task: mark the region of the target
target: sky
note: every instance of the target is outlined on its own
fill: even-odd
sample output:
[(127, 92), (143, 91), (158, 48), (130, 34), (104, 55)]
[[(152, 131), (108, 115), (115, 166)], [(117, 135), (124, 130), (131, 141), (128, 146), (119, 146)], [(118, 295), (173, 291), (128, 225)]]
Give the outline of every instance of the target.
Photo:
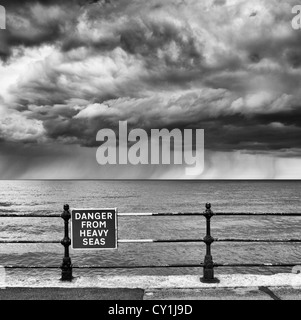
[(100, 1), (84, 0), (24, 0), (0, 1), (6, 10), (7, 30), (0, 30), (0, 179), (186, 179), (183, 168), (172, 166), (100, 166), (96, 160), (96, 151), (99, 146), (96, 135), (100, 129), (111, 128), (117, 132), (119, 121), (128, 121), (129, 129), (140, 128), (148, 132), (152, 129), (205, 129), (205, 170), (195, 179), (301, 179), (301, 30), (292, 29), (292, 8), (299, 0), (164, 0), (104, 0)]

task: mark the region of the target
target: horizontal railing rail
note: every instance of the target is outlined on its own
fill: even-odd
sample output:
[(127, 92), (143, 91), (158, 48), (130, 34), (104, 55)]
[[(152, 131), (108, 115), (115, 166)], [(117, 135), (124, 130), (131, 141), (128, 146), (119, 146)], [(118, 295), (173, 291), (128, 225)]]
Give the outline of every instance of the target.
[(54, 240), (0, 240), (0, 244), (62, 244), (64, 247), (64, 256), (62, 265), (6, 265), (5, 268), (10, 269), (62, 269), (62, 280), (67, 281), (71, 281), (73, 277), (72, 274), (72, 269), (136, 269), (159, 268), (203, 268), (203, 282), (216, 282), (219, 280), (214, 277), (214, 267), (294, 267), (300, 263), (214, 263), (211, 252), (211, 246), (213, 242), (230, 242), (253, 243), (300, 243), (301, 239), (297, 238), (272, 239), (264, 238), (249, 239), (241, 238), (215, 238), (211, 236), (211, 218), (215, 216), (260, 216), (301, 217), (301, 213), (265, 212), (223, 212), (213, 213), (211, 210), (211, 204), (207, 203), (205, 212), (172, 212), (140, 213), (117, 213), (118, 217), (141, 216), (165, 217), (176, 216), (202, 216), (206, 218), (206, 236), (202, 239), (117, 239), (118, 244), (142, 243), (199, 243), (201, 242), (206, 244), (206, 253), (204, 263), (192, 264), (180, 264), (140, 265), (129, 265), (125, 266), (121, 265), (114, 266), (106, 265), (80, 265), (72, 264), (69, 252), (69, 247), (71, 243), (69, 236), (69, 221), (71, 217), (69, 206), (65, 205), (63, 214), (30, 214), (8, 213), (1, 213), (0, 218), (57, 218), (59, 217), (64, 219), (64, 237), (62, 241)]
[[(273, 212), (218, 212), (213, 214), (213, 216), (285, 216), (293, 216), (297, 217), (301, 216), (301, 213), (293, 213), (289, 212), (287, 213), (277, 212), (271, 213)], [(206, 213), (198, 212), (179, 212), (151, 213), (124, 213), (118, 212), (117, 215), (118, 217), (139, 216), (162, 216), (160, 217), (169, 216), (206, 216)], [(30, 218), (28, 217), (35, 218), (61, 218), (61, 214), (30, 214), (8, 213), (0, 213), (0, 219), (5, 217), (10, 218)]]
[[(198, 243), (200, 242), (205, 243), (205, 239), (123, 239), (117, 241), (118, 244), (131, 243)], [(231, 242), (254, 243), (300, 243), (301, 239), (256, 239), (224, 238), (226, 239), (218, 238), (213, 238), (215, 242)], [(62, 242), (58, 240), (0, 240), (0, 244), (59, 244)]]
[[(128, 266), (120, 265), (109, 266), (103, 265), (79, 265), (73, 264), (72, 267), (74, 269), (144, 269), (155, 268), (159, 269), (170, 268), (197, 268), (204, 267), (204, 263), (200, 263), (198, 264), (172, 264), (150, 265), (126, 265)], [(214, 267), (293, 267), (301, 263), (294, 263), (236, 263), (213, 263)], [(59, 269), (62, 267), (58, 265), (47, 265), (45, 266), (41, 265), (8, 265), (4, 268), (11, 269)]]

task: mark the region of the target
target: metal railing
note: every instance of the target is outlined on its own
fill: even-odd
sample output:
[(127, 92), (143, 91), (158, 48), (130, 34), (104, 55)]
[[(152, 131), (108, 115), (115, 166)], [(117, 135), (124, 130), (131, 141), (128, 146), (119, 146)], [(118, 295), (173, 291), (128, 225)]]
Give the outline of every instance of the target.
[(52, 244), (56, 244), (61, 243), (64, 247), (64, 256), (61, 266), (55, 266), (49, 265), (45, 266), (23, 265), (8, 265), (3, 267), (10, 269), (61, 269), (61, 281), (72, 281), (73, 277), (72, 273), (73, 269), (132, 269), (155, 268), (174, 268), (189, 267), (193, 268), (198, 267), (203, 267), (203, 276), (200, 280), (206, 283), (220, 282), (214, 275), (214, 267), (294, 267), (299, 263), (214, 263), (211, 251), (211, 246), (213, 242), (233, 242), (256, 243), (300, 243), (301, 239), (251, 239), (229, 238), (213, 238), (211, 235), (211, 218), (214, 216), (281, 216), (286, 217), (288, 216), (301, 217), (301, 213), (260, 213), (244, 212), (238, 213), (224, 212), (214, 213), (211, 209), (211, 203), (206, 203), (206, 210), (202, 213), (197, 212), (183, 213), (118, 213), (118, 216), (202, 216), (206, 218), (206, 236), (202, 239), (162, 239), (158, 240), (152, 239), (117, 239), (118, 243), (196, 243), (203, 242), (206, 246), (206, 252), (203, 263), (195, 264), (168, 264), (158, 265), (112, 266), (86, 265), (78, 266), (72, 264), (69, 249), (71, 242), (69, 235), (69, 221), (71, 218), (70, 209), (68, 204), (64, 205), (64, 210), (62, 214), (15, 214), (9, 213), (0, 214), (0, 218), (7, 217), (12, 218), (16, 217), (21, 218), (27, 217), (36, 218), (56, 218), (61, 217), (64, 221), (64, 238), (60, 241), (19, 240), (0, 240), (0, 243), (5, 244), (13, 243), (20, 244), (35, 244), (39, 243)]

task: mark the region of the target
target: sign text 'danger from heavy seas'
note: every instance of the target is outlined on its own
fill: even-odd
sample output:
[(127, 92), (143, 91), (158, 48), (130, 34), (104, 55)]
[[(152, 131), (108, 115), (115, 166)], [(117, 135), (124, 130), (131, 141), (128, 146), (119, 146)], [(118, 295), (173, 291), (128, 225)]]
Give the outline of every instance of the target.
[(71, 212), (71, 243), (73, 249), (117, 249), (117, 208), (113, 209), (73, 209)]

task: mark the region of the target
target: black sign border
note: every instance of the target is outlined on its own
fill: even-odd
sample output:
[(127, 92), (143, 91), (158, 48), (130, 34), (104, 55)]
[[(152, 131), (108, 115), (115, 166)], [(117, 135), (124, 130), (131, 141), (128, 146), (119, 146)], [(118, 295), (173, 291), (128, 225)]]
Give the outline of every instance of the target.
[[(71, 224), (70, 222), (71, 228), (71, 249), (76, 251), (81, 250), (85, 251), (86, 250), (117, 250), (118, 248), (118, 208), (72, 208), (71, 211)], [(75, 210), (82, 210), (87, 211), (87, 210), (106, 211), (110, 211), (114, 210), (115, 212), (115, 247), (113, 248), (103, 248), (99, 247), (97, 248), (74, 248), (73, 245), (73, 218), (72, 220), (73, 215), (73, 211), (77, 211)]]

